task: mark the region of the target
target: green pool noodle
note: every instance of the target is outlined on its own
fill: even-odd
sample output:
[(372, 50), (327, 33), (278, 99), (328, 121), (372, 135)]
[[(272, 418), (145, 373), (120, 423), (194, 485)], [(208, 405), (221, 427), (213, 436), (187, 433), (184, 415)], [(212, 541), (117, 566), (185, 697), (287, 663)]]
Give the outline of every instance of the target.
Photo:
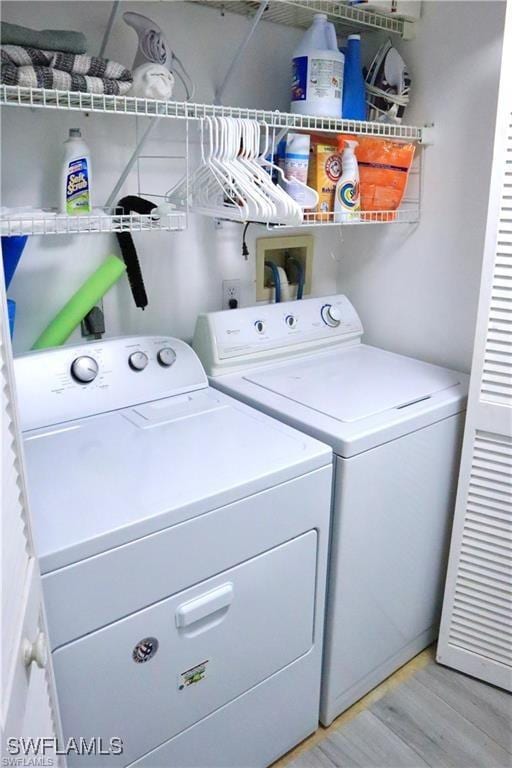
[(35, 342), (32, 348), (34, 350), (62, 345), (69, 337), (82, 320), (116, 282), (126, 270), (125, 262), (111, 254), (85, 282), (57, 314)]

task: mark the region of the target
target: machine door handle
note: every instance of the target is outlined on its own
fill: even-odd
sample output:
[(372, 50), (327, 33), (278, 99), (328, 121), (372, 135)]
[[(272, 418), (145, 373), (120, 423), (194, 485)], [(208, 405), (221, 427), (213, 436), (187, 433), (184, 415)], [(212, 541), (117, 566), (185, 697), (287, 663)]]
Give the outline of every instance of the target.
[(234, 592), (233, 584), (228, 582), (192, 600), (182, 604), (176, 609), (176, 627), (181, 628), (186, 627), (223, 609), (228, 608), (232, 601)]

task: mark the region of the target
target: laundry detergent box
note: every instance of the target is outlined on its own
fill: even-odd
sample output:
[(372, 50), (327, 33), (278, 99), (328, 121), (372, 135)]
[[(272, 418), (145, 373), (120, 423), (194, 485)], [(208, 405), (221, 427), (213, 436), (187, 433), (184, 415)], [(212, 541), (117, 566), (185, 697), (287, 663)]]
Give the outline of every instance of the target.
[(331, 138), (311, 135), (310, 156), (308, 171), (308, 185), (316, 190), (319, 196), (319, 202), (314, 211), (318, 221), (330, 221), (334, 208), (335, 192), (336, 186), (341, 174), (341, 161), (335, 137)]

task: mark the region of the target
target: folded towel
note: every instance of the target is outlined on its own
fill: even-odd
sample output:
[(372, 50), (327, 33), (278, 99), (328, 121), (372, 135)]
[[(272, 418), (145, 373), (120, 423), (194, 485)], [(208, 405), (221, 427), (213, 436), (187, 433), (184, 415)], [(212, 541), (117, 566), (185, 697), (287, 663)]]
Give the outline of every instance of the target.
[(65, 91), (77, 91), (90, 93), (114, 95), (124, 95), (130, 89), (132, 82), (131, 72), (118, 63), (101, 58), (50, 51), (11, 45), (1, 45), (0, 50), (0, 83), (8, 85), (43, 88)]
[(87, 41), (85, 35), (81, 32), (61, 30), (35, 30), (22, 26), (5, 22), (0, 22), (0, 38), (1, 44), (8, 45), (17, 45), (27, 47), (32, 47), (52, 51), (57, 51), (78, 54), (82, 54), (86, 52), (87, 48)]

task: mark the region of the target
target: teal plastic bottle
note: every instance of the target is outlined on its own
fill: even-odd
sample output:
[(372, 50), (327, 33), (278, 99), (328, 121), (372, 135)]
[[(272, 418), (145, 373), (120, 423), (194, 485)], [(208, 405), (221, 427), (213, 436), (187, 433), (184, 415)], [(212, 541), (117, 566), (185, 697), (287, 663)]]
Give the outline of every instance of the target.
[(361, 43), (359, 34), (348, 35), (345, 60), (343, 92), (342, 109), (342, 117), (346, 119), (366, 120), (367, 115), (367, 111), (365, 95), (365, 84), (362, 71), (361, 56)]

